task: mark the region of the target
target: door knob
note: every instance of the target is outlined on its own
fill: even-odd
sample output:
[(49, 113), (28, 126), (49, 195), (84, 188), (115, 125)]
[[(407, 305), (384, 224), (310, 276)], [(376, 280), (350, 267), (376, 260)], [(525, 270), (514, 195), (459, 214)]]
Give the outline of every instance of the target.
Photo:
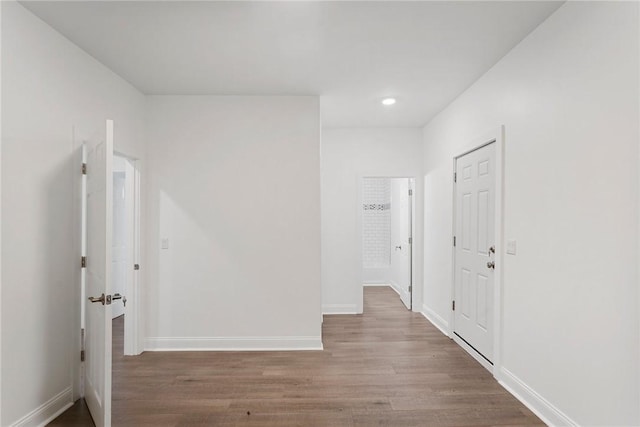
[(105, 305), (105, 294), (103, 293), (99, 298), (93, 297), (89, 297), (88, 300), (93, 303), (99, 302), (103, 305)]
[(495, 263), (494, 261), (490, 261), (488, 262), (487, 263), (487, 268), (494, 269), (495, 269)]
[(495, 246), (491, 246), (489, 249), (489, 253), (495, 253)]
[(402, 250), (402, 247), (400, 246), (395, 246), (395, 249), (398, 250), (398, 249)]

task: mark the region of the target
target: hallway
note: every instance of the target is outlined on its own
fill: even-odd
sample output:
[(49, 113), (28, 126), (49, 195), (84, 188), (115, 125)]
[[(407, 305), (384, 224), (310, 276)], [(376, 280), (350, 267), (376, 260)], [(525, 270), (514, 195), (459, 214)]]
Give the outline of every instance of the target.
[[(114, 320), (113, 426), (194, 426), (198, 425), (345, 426), (424, 426), (543, 425), (535, 416), (497, 383), (490, 374), (460, 348), (431, 325), (419, 314), (406, 311), (394, 290), (387, 287), (366, 287), (365, 292), (365, 313), (361, 315), (343, 315), (325, 316), (323, 328), (324, 351), (276, 352), (149, 352), (137, 357), (114, 356), (122, 353), (122, 317)], [(92, 425), (90, 420), (77, 415), (84, 410), (77, 404), (50, 425)]]

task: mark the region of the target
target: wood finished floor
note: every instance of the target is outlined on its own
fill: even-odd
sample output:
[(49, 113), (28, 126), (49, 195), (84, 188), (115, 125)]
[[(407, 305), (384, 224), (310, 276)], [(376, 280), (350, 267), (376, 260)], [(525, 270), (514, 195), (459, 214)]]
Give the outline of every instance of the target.
[[(324, 317), (323, 332), (324, 351), (294, 352), (148, 352), (136, 357), (122, 357), (123, 319), (114, 319), (113, 396), (113, 426), (439, 426), (544, 425), (538, 418), (506, 391), (471, 357), (418, 314), (407, 311), (394, 291), (387, 287), (367, 287), (365, 291), (364, 315), (330, 315)], [(93, 426), (83, 401), (79, 402), (49, 425)]]

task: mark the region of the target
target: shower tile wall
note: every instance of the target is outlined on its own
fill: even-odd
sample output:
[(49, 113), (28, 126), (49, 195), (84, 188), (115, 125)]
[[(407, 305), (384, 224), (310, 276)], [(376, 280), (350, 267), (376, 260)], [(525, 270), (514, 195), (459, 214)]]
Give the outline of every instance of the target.
[(390, 266), (390, 209), (391, 187), (389, 178), (364, 178), (363, 184), (363, 268), (385, 268)]

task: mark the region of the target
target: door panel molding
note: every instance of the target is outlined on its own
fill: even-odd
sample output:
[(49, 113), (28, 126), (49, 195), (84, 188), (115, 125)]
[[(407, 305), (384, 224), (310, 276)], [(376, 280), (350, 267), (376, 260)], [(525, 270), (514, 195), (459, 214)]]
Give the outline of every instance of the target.
[[(481, 364), (490, 371), (497, 380), (501, 381), (502, 361), (503, 309), (503, 274), (505, 246), (504, 233), (504, 168), (505, 128), (503, 124), (482, 134), (470, 141), (452, 159), (452, 172), (451, 176), (453, 209), (452, 228), (452, 236), (456, 236), (456, 184), (454, 180), (457, 160), (466, 155), (491, 144), (495, 144), (495, 181), (494, 238), (496, 249), (494, 256), (495, 263), (494, 278), (494, 289), (493, 302), (494, 306), (493, 321), (494, 328), (493, 345), (493, 366), (488, 362), (470, 346), (455, 334), (455, 312), (451, 308), (449, 318), (449, 337), (451, 338), (467, 351)], [(455, 300), (455, 290), (456, 248), (452, 245), (452, 269), (450, 289), (451, 301)], [(464, 175), (458, 176), (458, 180), (464, 179)], [(457, 244), (462, 244), (459, 238)]]

